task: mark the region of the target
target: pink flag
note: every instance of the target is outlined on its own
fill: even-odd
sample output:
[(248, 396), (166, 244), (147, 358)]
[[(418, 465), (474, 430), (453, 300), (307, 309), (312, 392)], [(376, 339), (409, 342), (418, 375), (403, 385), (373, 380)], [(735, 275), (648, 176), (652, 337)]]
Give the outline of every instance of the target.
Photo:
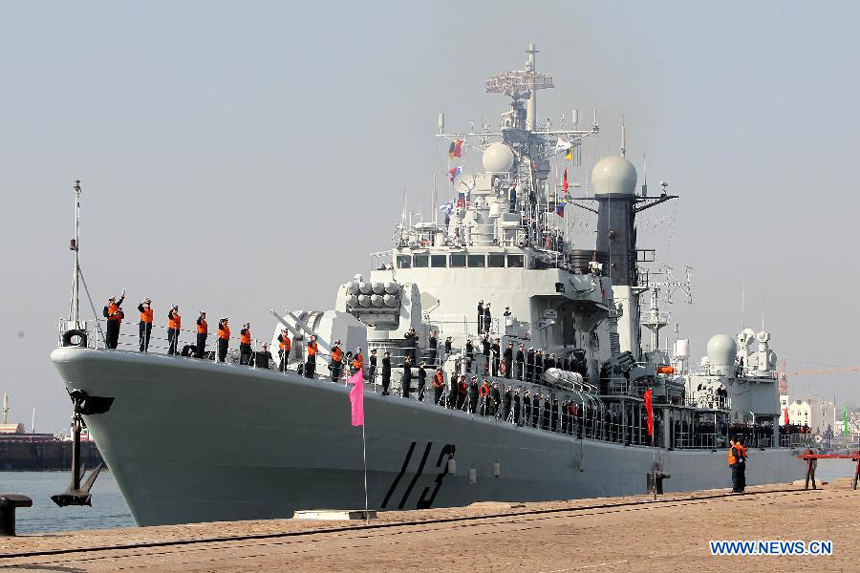
[(359, 370), (350, 378), (349, 383), (355, 384), (353, 388), (349, 393), (351, 405), (351, 422), (352, 426), (364, 426), (363, 393), (363, 370)]

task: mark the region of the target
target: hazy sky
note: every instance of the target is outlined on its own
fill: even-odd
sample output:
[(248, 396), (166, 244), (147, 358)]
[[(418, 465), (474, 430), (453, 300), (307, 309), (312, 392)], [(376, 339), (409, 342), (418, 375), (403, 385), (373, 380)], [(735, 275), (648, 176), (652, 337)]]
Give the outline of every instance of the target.
[[(337, 285), (369, 267), (369, 252), (387, 248), (402, 209), (402, 188), (407, 188), (409, 207), (429, 210), (432, 173), (442, 181), (445, 149), (434, 137), (437, 111), (446, 111), (449, 129), (468, 129), (469, 121), (496, 123), (506, 98), (483, 93), (483, 80), (501, 70), (521, 68), (529, 41), (538, 44), (538, 69), (554, 74), (556, 88), (540, 94), (538, 118), (556, 120), (576, 105), (587, 119), (596, 104), (602, 135), (587, 147), (586, 164), (572, 178), (583, 182), (597, 156), (618, 151), (621, 114), (628, 124), (628, 155), (640, 169), (646, 152), (650, 188), (664, 178), (682, 200), (648, 219), (639, 247), (659, 246), (667, 263), (694, 266), (695, 305), (675, 304), (674, 316), (698, 357), (711, 333), (737, 331), (741, 325), (741, 283), (746, 285), (746, 323), (759, 329), (763, 300), (774, 350), (794, 369), (857, 364), (857, 210), (858, 132), (860, 7), (857, 3), (761, 2), (326, 2), (293, 4), (282, 2), (4, 2), (0, 3), (0, 159), (2, 278), (0, 391), (11, 393), (13, 420), (29, 422), (31, 407), (38, 407), (37, 429), (54, 432), (67, 425), (70, 403), (47, 356), (56, 343), (57, 319), (67, 313), (71, 278), (72, 182), (79, 177), (84, 185), (82, 265), (99, 310), (108, 296), (128, 288), (128, 315), (144, 295), (152, 298), (159, 323), (172, 302), (180, 305), (189, 323), (199, 309), (253, 323), (255, 338), (269, 338), (273, 325), (268, 308), (331, 308)], [(860, 400), (856, 374), (791, 379), (794, 390)], [(593, 246), (587, 227), (576, 232), (582, 248)]]

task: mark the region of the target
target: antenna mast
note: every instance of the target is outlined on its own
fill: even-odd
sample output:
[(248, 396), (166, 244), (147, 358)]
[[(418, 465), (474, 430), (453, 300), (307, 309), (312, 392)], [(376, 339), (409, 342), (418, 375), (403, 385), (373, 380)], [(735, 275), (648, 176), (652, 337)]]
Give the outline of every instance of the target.
[(620, 153), (622, 158), (626, 158), (626, 126), (624, 116), (622, 116), (621, 131), (621, 146)]
[(528, 59), (526, 63), (526, 71), (530, 73), (531, 77), (529, 93), (529, 98), (526, 103), (526, 129), (533, 132), (536, 128), (536, 95), (537, 89), (535, 89), (535, 55), (538, 51), (533, 43), (530, 43), (526, 52), (528, 55)]
[(79, 328), (80, 314), (79, 308), (80, 280), (79, 245), (80, 211), (81, 189), (81, 180), (76, 180), (73, 187), (75, 194), (75, 208), (74, 237), (70, 244), (70, 250), (74, 251), (75, 257), (73, 275), (73, 287), (70, 307), (69, 320), (75, 322), (75, 327)]

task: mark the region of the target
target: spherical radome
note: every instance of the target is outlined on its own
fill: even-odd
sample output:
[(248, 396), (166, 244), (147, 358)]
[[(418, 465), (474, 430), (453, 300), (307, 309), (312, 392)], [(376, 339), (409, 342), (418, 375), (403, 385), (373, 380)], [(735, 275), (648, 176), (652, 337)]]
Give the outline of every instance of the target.
[(619, 194), (634, 195), (636, 191), (637, 175), (636, 169), (630, 161), (620, 156), (609, 156), (601, 159), (592, 170), (591, 179), (594, 195), (609, 194)]
[(711, 337), (707, 344), (707, 355), (711, 366), (717, 367), (734, 365), (737, 353), (737, 347), (735, 341), (732, 337), (725, 334), (718, 334)]
[(497, 142), (491, 144), (483, 151), (482, 162), (484, 168), (487, 172), (496, 173), (509, 172), (513, 166), (514, 160), (514, 154), (510, 147), (502, 143)]

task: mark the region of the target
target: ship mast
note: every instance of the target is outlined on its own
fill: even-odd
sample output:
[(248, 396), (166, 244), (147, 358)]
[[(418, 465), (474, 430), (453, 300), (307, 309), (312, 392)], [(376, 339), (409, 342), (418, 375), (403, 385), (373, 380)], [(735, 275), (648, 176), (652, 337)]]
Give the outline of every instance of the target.
[(531, 77), (531, 81), (527, 82), (529, 89), (529, 97), (526, 103), (526, 131), (536, 131), (536, 97), (537, 89), (535, 85), (535, 54), (538, 53), (534, 43), (530, 43), (526, 52), (528, 55), (528, 59), (526, 63), (526, 71), (530, 73)]
[(79, 244), (80, 210), (81, 189), (80, 180), (76, 180), (73, 187), (75, 194), (75, 208), (74, 237), (70, 244), (70, 250), (74, 251), (74, 258), (73, 283), (72, 296), (70, 306), (69, 320), (76, 323), (75, 327), (77, 328), (80, 317), (79, 305), (80, 301), (80, 277)]

